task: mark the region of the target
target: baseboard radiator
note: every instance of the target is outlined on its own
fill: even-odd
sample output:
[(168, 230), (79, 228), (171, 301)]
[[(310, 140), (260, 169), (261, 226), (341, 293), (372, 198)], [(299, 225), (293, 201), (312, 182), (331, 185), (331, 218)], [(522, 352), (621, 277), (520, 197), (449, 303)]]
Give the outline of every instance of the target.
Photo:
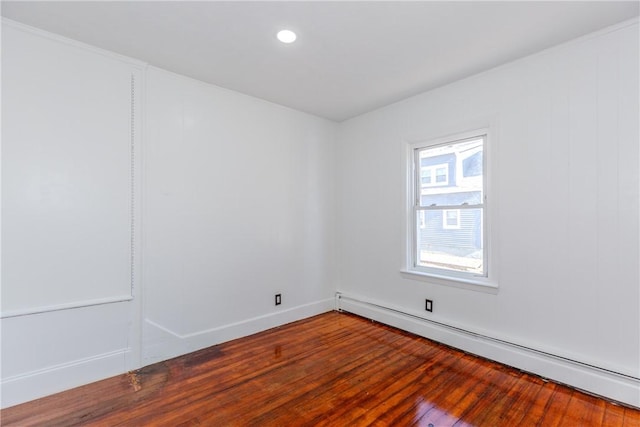
[(640, 377), (587, 363), (567, 357), (478, 333), (420, 316), (402, 309), (378, 302), (370, 301), (358, 296), (353, 296), (340, 292), (336, 292), (336, 310), (351, 313), (413, 333), (470, 353), (511, 366), (518, 369), (594, 394), (635, 407), (640, 408)]

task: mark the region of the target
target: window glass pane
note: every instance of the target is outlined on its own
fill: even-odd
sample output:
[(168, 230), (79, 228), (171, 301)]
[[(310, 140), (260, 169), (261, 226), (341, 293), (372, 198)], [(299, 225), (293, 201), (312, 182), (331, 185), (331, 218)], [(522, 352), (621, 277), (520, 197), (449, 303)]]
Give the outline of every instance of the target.
[(419, 159), (421, 182), (419, 198), (420, 206), (453, 206), (466, 204), (473, 205), (483, 204), (483, 137), (467, 141), (430, 148), (423, 148), (419, 150)]
[(426, 184), (430, 184), (431, 182), (431, 177), (432, 169), (430, 168), (422, 168), (421, 171), (421, 181), (423, 185)]
[[(417, 266), (435, 268), (453, 271), (465, 272), (482, 275), (484, 274), (483, 229), (482, 209), (439, 210), (420, 211), (417, 216), (418, 222), (416, 241)], [(457, 216), (459, 226), (450, 228), (445, 226), (449, 219), (449, 214), (453, 220)], [(443, 215), (447, 215), (444, 222)]]
[(479, 151), (463, 159), (462, 163), (463, 173), (463, 177), (480, 176), (483, 174), (483, 152)]

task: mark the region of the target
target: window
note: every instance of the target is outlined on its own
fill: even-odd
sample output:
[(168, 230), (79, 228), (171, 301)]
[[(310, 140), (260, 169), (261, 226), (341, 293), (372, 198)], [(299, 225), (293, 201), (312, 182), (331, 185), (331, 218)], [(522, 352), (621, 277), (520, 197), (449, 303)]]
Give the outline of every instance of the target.
[(484, 151), (487, 133), (479, 132), (473, 134), (434, 143), (413, 144), (412, 157), (412, 179), (411, 240), (412, 244), (410, 268), (414, 272), (462, 278), (487, 277), (487, 256), (485, 234), (485, 218), (486, 200)]
[(460, 209), (449, 209), (442, 211), (443, 225), (443, 229), (460, 229)]
[(449, 172), (448, 163), (431, 166), (426, 166), (421, 169), (421, 182), (423, 186), (443, 186), (448, 184), (448, 180)]

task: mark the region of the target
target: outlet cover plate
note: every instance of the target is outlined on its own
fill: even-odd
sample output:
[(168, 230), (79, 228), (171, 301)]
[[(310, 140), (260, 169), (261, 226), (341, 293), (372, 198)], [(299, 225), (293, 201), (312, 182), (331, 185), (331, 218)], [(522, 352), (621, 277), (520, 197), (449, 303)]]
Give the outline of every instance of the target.
[(429, 312), (433, 312), (433, 301), (428, 299), (426, 299), (425, 302), (425, 310)]

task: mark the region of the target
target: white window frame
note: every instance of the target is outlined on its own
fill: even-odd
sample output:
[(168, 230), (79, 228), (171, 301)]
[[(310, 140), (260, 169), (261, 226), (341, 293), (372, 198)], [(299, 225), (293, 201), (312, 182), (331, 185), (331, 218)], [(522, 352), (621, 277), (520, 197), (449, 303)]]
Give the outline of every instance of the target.
[[(406, 278), (462, 288), (492, 293), (497, 293), (498, 285), (492, 272), (490, 256), (491, 251), (490, 216), (490, 207), (489, 202), (490, 194), (488, 182), (491, 172), (488, 166), (490, 162), (490, 140), (489, 129), (483, 128), (440, 138), (408, 143), (407, 182), (407, 214), (406, 267), (401, 270), (402, 275)], [(417, 240), (420, 229), (417, 225), (417, 217), (423, 209), (417, 209), (421, 185), (421, 177), (416, 161), (417, 150), (452, 144), (478, 138), (484, 138), (483, 148), (483, 230), (482, 234), (483, 246), (483, 266), (484, 274), (479, 274), (426, 267), (417, 265)], [(448, 209), (458, 209), (458, 206), (452, 206)]]

